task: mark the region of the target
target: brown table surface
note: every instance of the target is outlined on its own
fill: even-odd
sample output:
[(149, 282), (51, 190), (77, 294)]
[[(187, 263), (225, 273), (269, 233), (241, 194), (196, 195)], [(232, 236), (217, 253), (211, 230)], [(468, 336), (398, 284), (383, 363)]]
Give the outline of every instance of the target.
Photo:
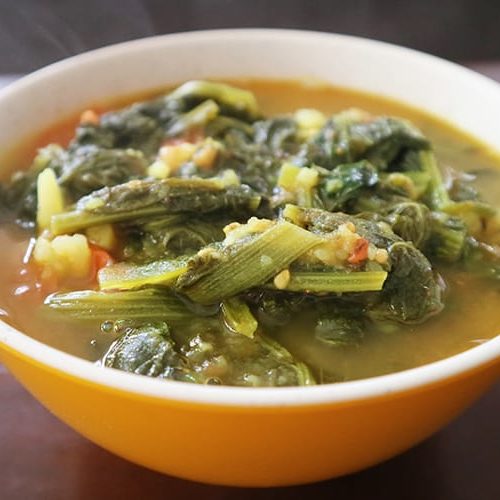
[[(147, 499), (168, 498), (177, 500), (198, 498), (207, 499), (290, 499), (315, 498), (356, 499), (455, 500), (500, 500), (500, 383), (470, 409), (446, 428), (419, 446), (383, 464), (347, 477), (300, 487), (253, 490), (207, 486), (164, 476), (129, 463), (107, 452), (81, 437), (54, 417), (29, 395), (0, 364), (0, 500), (65, 499)], [(500, 80), (500, 64), (473, 64), (476, 69)]]

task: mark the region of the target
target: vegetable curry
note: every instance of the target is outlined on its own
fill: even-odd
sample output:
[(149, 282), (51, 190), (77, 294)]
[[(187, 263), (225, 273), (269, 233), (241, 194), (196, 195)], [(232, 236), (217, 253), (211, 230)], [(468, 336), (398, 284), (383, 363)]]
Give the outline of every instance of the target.
[[(388, 100), (343, 89), (292, 82), (240, 81), (231, 84), (193, 80), (165, 93), (135, 99), (135, 103), (90, 107), (78, 118), (47, 131), (5, 163), (30, 165), (16, 171), (0, 185), (2, 259), (0, 304), (5, 320), (48, 344), (109, 367), (138, 374), (186, 382), (246, 386), (313, 385), (368, 377), (414, 367), (461, 352), (496, 335), (499, 327), (500, 219), (495, 203), (500, 188), (499, 159), (479, 143), (437, 119)], [(36, 144), (37, 154), (27, 161)]]

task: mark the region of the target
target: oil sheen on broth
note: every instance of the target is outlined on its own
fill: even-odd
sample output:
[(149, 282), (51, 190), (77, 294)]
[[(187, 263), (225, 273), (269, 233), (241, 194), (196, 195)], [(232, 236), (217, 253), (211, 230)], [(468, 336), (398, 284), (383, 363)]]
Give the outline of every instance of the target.
[[(276, 338), (296, 356), (314, 368), (319, 382), (358, 379), (411, 368), (447, 357), (468, 349), (497, 335), (500, 327), (500, 314), (498, 289), (480, 277), (448, 269), (440, 269), (448, 285), (445, 311), (420, 325), (412, 326), (393, 325), (388, 331), (367, 335), (362, 344), (355, 347), (329, 348), (315, 339), (305, 317), (293, 327), (278, 332)], [(328, 114), (352, 107), (358, 107), (374, 114), (393, 115), (409, 119), (423, 131), (432, 141), (441, 166), (452, 165), (456, 169), (473, 174), (476, 178), (474, 183), (485, 200), (495, 205), (500, 198), (500, 160), (472, 138), (456, 130), (442, 121), (396, 102), (378, 97), (348, 90), (323, 86), (306, 86), (296, 82), (271, 82), (254, 80), (233, 82), (254, 92), (264, 112), (269, 115), (288, 112), (298, 108), (316, 108)], [(36, 339), (72, 354), (91, 360), (99, 359), (114, 339), (101, 331), (98, 324), (63, 323), (48, 319), (36, 312), (42, 298), (34, 283), (26, 283), (26, 276), (21, 269), (29, 238), (26, 233), (12, 226), (3, 226), (0, 230), (0, 245), (3, 264), (0, 268), (0, 306), (5, 320)], [(52, 141), (65, 144), (72, 134), (78, 119), (74, 117), (57, 125), (26, 142), (9, 155), (7, 164), (17, 167), (27, 164), (37, 148)], [(150, 96), (142, 94), (131, 99), (115, 101), (97, 109), (110, 109)]]

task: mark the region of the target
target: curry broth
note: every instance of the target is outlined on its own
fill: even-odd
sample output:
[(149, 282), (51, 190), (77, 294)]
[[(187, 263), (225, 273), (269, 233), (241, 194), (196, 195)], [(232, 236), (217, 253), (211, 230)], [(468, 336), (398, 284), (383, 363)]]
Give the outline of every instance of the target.
[[(421, 325), (413, 326), (396, 326), (387, 332), (370, 332), (359, 347), (331, 348), (314, 339), (306, 319), (295, 326), (277, 334), (277, 339), (299, 358), (309, 364), (315, 371), (320, 381), (349, 380), (373, 376), (415, 367), (459, 353), (496, 336), (500, 328), (500, 309), (498, 305), (498, 288), (480, 278), (448, 269), (440, 269), (448, 285), (445, 311)], [(475, 183), (485, 200), (498, 206), (500, 195), (500, 159), (475, 140), (436, 118), (391, 100), (349, 90), (318, 85), (310, 86), (294, 82), (246, 80), (234, 83), (255, 93), (262, 109), (268, 115), (290, 112), (295, 109), (307, 107), (316, 108), (328, 114), (350, 107), (359, 107), (375, 114), (393, 115), (410, 119), (432, 140), (440, 163), (476, 175)], [(44, 298), (25, 259), (30, 235), (9, 225), (0, 228), (0, 245), (3, 264), (0, 268), (0, 311), (2, 318), (36, 339), (72, 354), (91, 360), (98, 360), (114, 339), (110, 334), (102, 333), (98, 324), (64, 323), (44, 317), (36, 310)], [(51, 142), (67, 144), (78, 121), (78, 117), (71, 117), (33, 137), (4, 156), (10, 172), (28, 165), (37, 148)], [(117, 99), (106, 105), (92, 106), (99, 111), (113, 109), (157, 94), (152, 92), (125, 99)]]

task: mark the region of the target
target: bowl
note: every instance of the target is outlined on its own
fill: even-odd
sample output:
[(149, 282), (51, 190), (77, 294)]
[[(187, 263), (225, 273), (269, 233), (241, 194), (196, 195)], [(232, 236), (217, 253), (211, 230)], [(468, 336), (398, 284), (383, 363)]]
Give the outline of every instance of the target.
[[(480, 396), (500, 376), (500, 337), (444, 360), (410, 370), (363, 380), (311, 387), (257, 389), (195, 385), (156, 380), (102, 368), (49, 347), (3, 323), (0, 327), (0, 360), (37, 399), (63, 421), (90, 440), (124, 458), (160, 472), (207, 483), (246, 486), (288, 485), (311, 482), (351, 473), (387, 459), (419, 443), (447, 423)], [(97, 101), (195, 78), (310, 78), (394, 98), (446, 119), (496, 149), (500, 149), (500, 138), (496, 121), (500, 113), (500, 86), (466, 69), (431, 56), (379, 42), (339, 35), (283, 30), (222, 30), (179, 34), (155, 37), (112, 46), (67, 59), (23, 78), (0, 93), (0, 151), (48, 125)]]

